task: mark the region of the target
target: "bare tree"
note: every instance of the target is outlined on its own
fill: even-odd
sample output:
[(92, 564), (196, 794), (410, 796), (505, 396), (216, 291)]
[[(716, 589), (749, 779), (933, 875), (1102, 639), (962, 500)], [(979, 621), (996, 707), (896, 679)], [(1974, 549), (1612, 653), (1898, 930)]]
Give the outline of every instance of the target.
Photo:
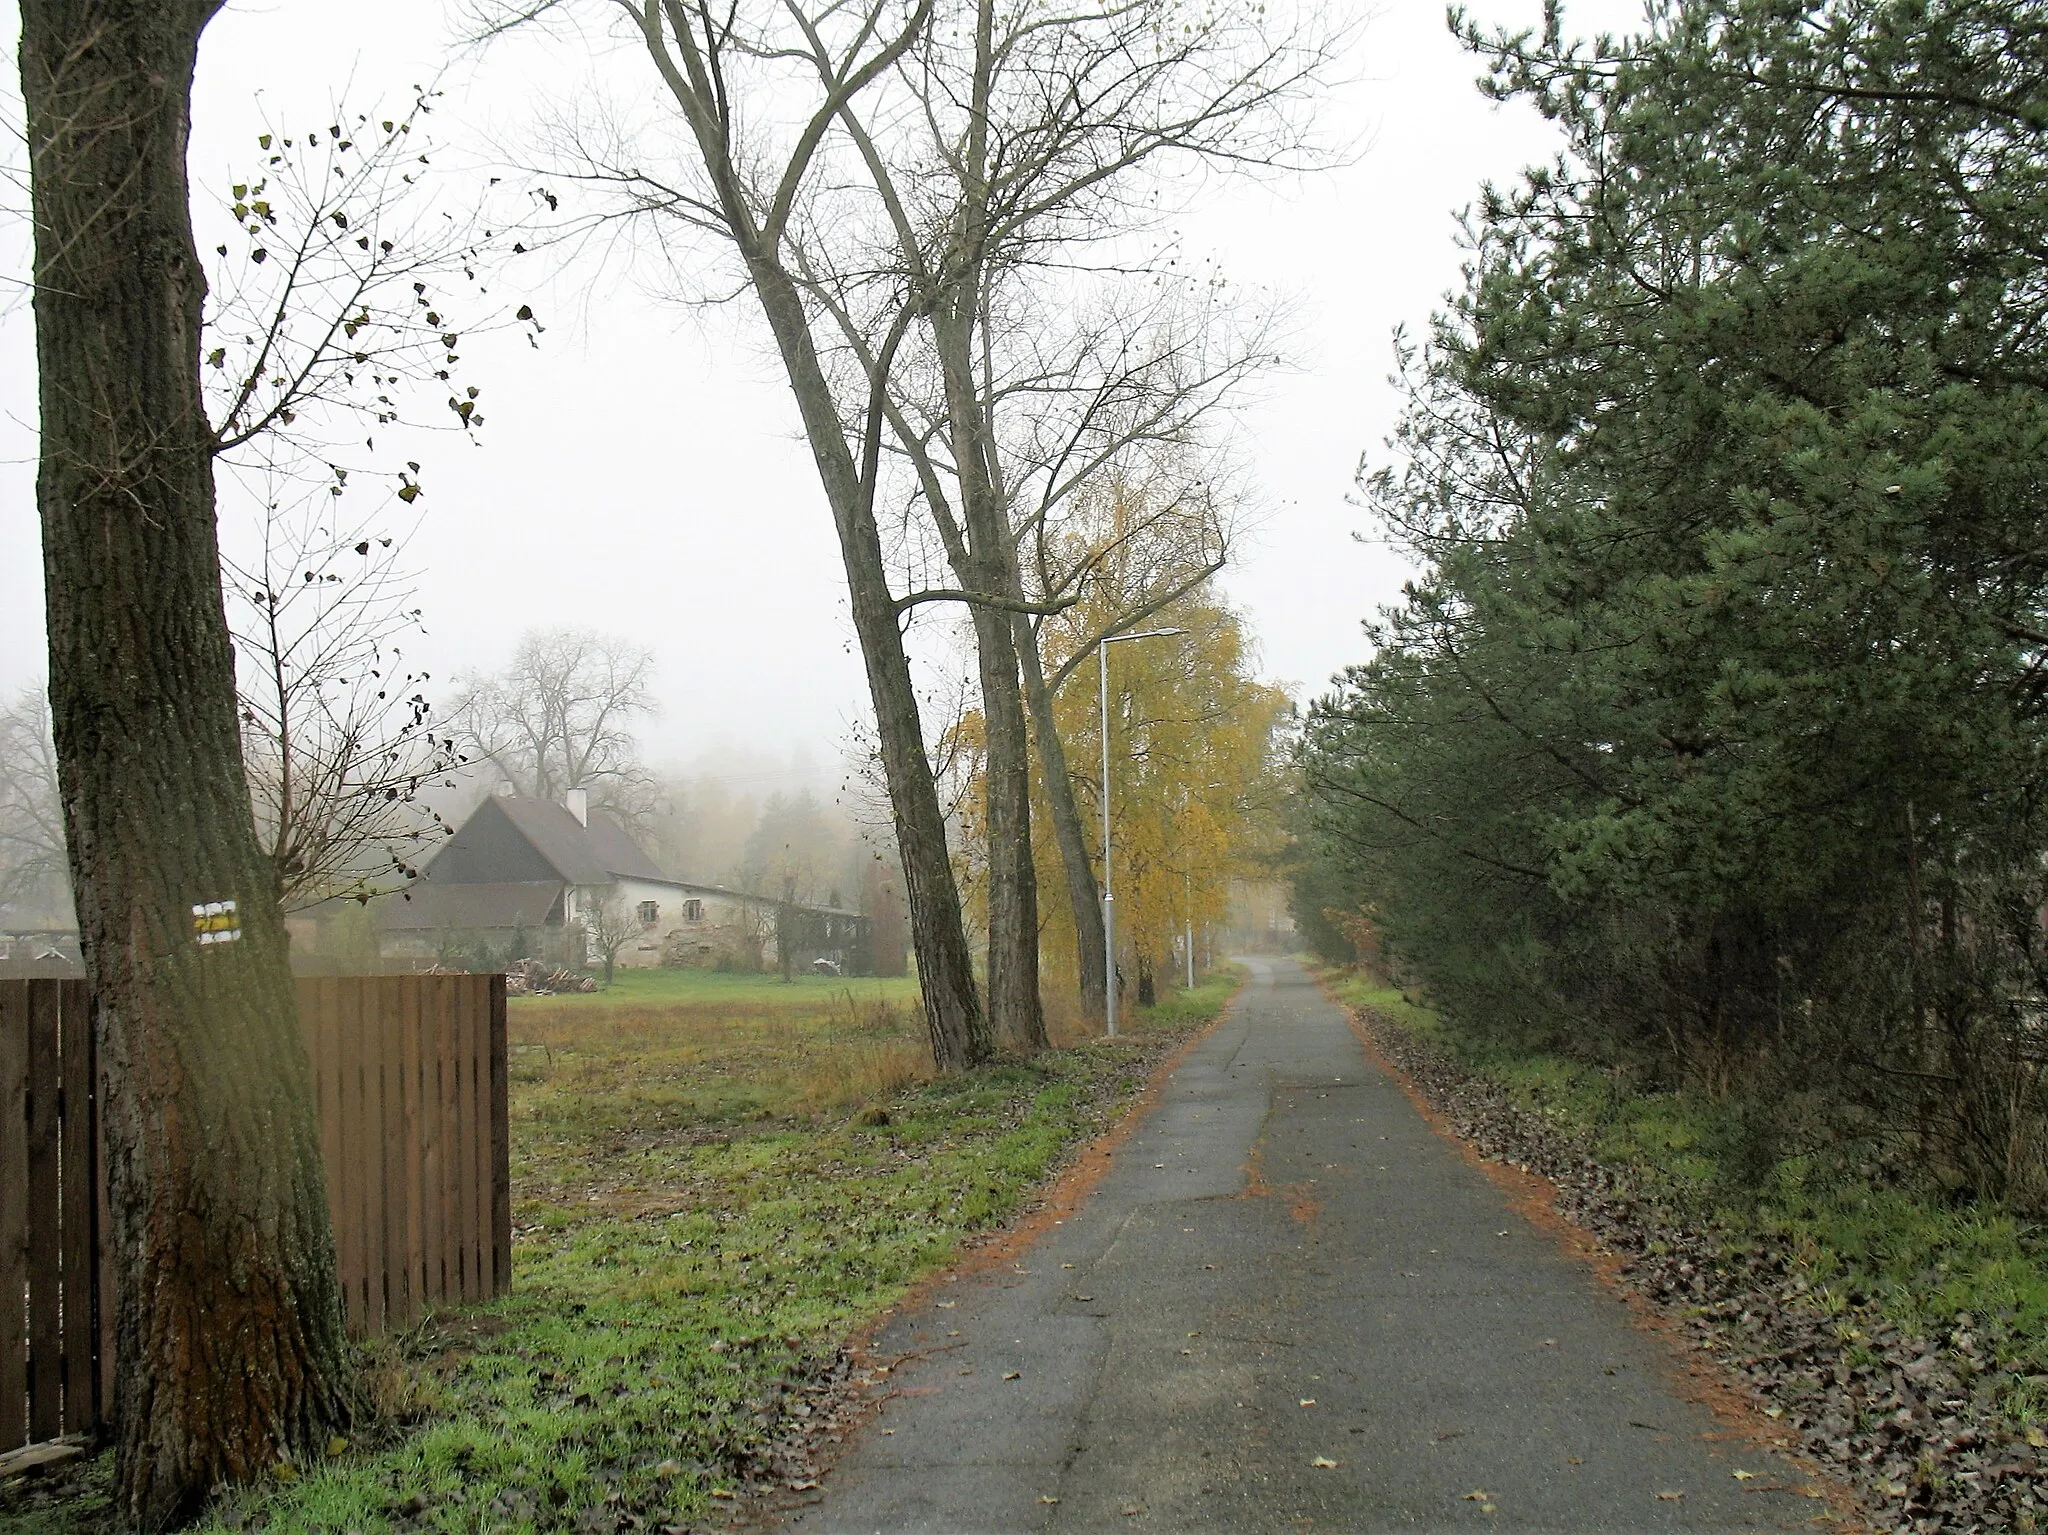
[[(889, 89), (847, 99), (838, 114), (879, 206), (880, 240), (849, 240), (842, 219), (800, 223), (793, 241), (808, 296), (835, 318), (849, 371), (876, 393), (956, 579), (953, 589), (911, 593), (899, 605), (944, 598), (971, 604), (982, 688), (989, 879), (991, 1009), (1004, 1036), (1027, 1045), (1044, 1039), (1036, 1001), (1036, 907), (1029, 847), (1029, 736), (1025, 725), (1032, 619), (1075, 599), (1072, 592), (1027, 594), (1016, 550), (1020, 539), (1039, 539), (1078, 488), (1141, 445), (1185, 442), (1272, 354), (1269, 324), (1217, 325), (1214, 302), (1183, 302), (1187, 284), (1130, 251), (1132, 232), (1157, 220), (1160, 178), (1198, 165), (1271, 166), (1314, 159), (1297, 112), (1333, 59), (1336, 37), (1261, 9), (1187, 24), (1172, 4), (1087, 5), (1052, 14), (1007, 0), (966, 0), (946, 8), (892, 73)], [(1049, 773), (1077, 923), (1083, 995), (1099, 1008), (1106, 969), (1092, 887), (1062, 763)], [(805, 38), (822, 82), (833, 57), (815, 26)], [(1041, 752), (1059, 756), (1048, 707), (1035, 708)], [(1144, 297), (1143, 272), (1168, 301)]]
[[(792, 389), (840, 545), (854, 625), (864, 658), (904, 869), (923, 999), (935, 1063), (946, 1071), (985, 1060), (993, 1050), (973, 974), (940, 806), (926, 757), (916, 698), (875, 511), (884, 428), (878, 391), (853, 407), (834, 390), (816, 312), (791, 264), (792, 220), (815, 214), (815, 199), (829, 191), (827, 142), (842, 106), (889, 73), (916, 45), (930, 21), (935, 0), (869, 0), (854, 6), (821, 6), (817, 15), (768, 4), (714, 9), (672, 0), (609, 0), (610, 10), (625, 20), (679, 119), (687, 158), (670, 177), (640, 171), (637, 153), (621, 143), (572, 145), (589, 179), (625, 194), (628, 212), (654, 215), (722, 243), (738, 263), (743, 288), (756, 298)], [(515, 0), (488, 8), (500, 30), (557, 9), (562, 0)], [(814, 35), (830, 61), (820, 77), (799, 52)], [(852, 435), (843, 426), (849, 417), (862, 423)]]
[(40, 911), (68, 903), (65, 848), (56, 754), (51, 736), (47, 695), (37, 688), (23, 692), (0, 716), (0, 908), (18, 903)]
[(473, 759), (489, 764), (522, 794), (556, 800), (571, 789), (583, 789), (629, 825), (641, 819), (654, 780), (640, 762), (633, 725), (654, 710), (652, 651), (626, 640), (585, 629), (531, 631), (520, 639), (509, 665), (500, 673), (464, 677), (451, 712), (451, 723)]
[[(971, 988), (956, 973), (957, 888), (938, 864), (940, 826), (896, 619), (924, 601), (969, 603), (989, 737), (990, 1007), (995, 1035), (1028, 1049), (1044, 1039), (1037, 994), (1035, 878), (1029, 859), (1028, 743), (1013, 615), (1037, 607), (1021, 593), (996, 415), (998, 330), (1045, 292), (1032, 275), (1073, 267), (1092, 244), (1112, 267), (1114, 240), (1159, 214), (1151, 200), (1168, 165), (1280, 163), (1304, 140), (1289, 114), (1332, 57), (1331, 39), (1269, 20), (1265, 8), (1190, 19), (1165, 0), (1048, 11), (1009, 0), (736, 5), (714, 10), (671, 0), (616, 0), (679, 112), (696, 158), (674, 173), (645, 168), (645, 147), (609, 123), (577, 122), (565, 147), (586, 180), (619, 195), (626, 210), (730, 241), (783, 358), (838, 526), (903, 847), (929, 1005), (938, 987), (970, 1024)], [(885, 452), (907, 458), (953, 575), (944, 585), (894, 596), (875, 519)], [(505, 16), (505, 26), (555, 9), (566, 0), (535, 0)], [(955, 1058), (934, 1012), (934, 1054), (943, 1066)], [(930, 402), (926, 421), (911, 421), (906, 402)]]
[(621, 896), (615, 888), (601, 890), (581, 890), (577, 898), (577, 922), (586, 941), (585, 964), (593, 954), (602, 966), (604, 987), (609, 990), (614, 980), (617, 957), (621, 949), (643, 930), (629, 913)]
[(450, 775), (464, 760), (451, 734), (438, 734), (425, 692), (428, 674), (407, 667), (401, 642), (423, 629), (400, 539), (333, 521), (331, 498), (318, 497), (311, 508), (270, 508), (257, 558), (247, 566), (227, 560), (228, 616), (237, 651), (244, 753), (260, 839), (272, 863), (286, 910), (339, 896), (365, 899), (413, 880), (423, 849), (450, 830), (424, 792), (455, 785)]

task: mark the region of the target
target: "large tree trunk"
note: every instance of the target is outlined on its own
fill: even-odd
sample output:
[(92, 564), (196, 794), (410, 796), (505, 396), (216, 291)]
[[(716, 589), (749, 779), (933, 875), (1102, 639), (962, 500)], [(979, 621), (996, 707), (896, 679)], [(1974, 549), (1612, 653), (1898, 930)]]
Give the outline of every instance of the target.
[(743, 244), (742, 251), (798, 405), (839, 539), (855, 629), (865, 663), (902, 862), (923, 1003), (935, 1064), (945, 1072), (980, 1064), (994, 1054), (989, 1027), (977, 994), (942, 810), (922, 735), (922, 725), (878, 529), (812, 338), (799, 292), (777, 261)]
[[(1010, 613), (979, 605), (973, 610), (979, 676), (987, 735), (985, 775), (989, 869), (988, 991), (991, 1020), (996, 1038), (1008, 1048), (1027, 1054), (1046, 1048), (1047, 1039), (1039, 990), (1037, 891), (1030, 822), (1029, 738), (1018, 684), (1018, 662)], [(1002, 591), (1005, 584), (998, 580), (985, 590)]]
[[(46, 582), (51, 704), (82, 945), (95, 996), (117, 1281), (117, 1503), (126, 1521), (154, 1530), (190, 1512), (214, 1485), (246, 1479), (288, 1457), (313, 1457), (350, 1417), (347, 1357), (315, 1117), (275, 879), (255, 837), (238, 736), (232, 657), (221, 597), (208, 426), (199, 387), (202, 275), (190, 232), (186, 163), (190, 91), (199, 37), (219, 0), (24, 0), (20, 64), (28, 117), (35, 246), (34, 295), (42, 430), (38, 488)], [(240, 940), (198, 943), (198, 926), (225, 926), (225, 914), (194, 909), (234, 901)]]
[[(1037, 890), (1030, 827), (1029, 737), (1021, 694), (1014, 627), (1010, 610), (977, 603), (972, 612), (986, 739), (985, 783), (988, 854), (988, 995), (994, 1034), (1005, 1046), (1028, 1055), (1048, 1045), (1039, 988)], [(979, 289), (967, 282), (955, 296), (954, 307), (933, 314), (932, 329), (941, 365), (965, 546), (953, 554), (958, 577), (966, 590), (1004, 597), (1013, 587), (1012, 527), (993, 469), (995, 446), (986, 406), (975, 384), (972, 356)]]
[(1052, 693), (1046, 681), (1036, 636), (1026, 615), (1018, 613), (1015, 624), (1017, 649), (1040, 769), (1061, 858), (1076, 936), (1077, 979), (1083, 1010), (1093, 1019), (1106, 1020), (1107, 959), (1097, 876), (1091, 863), (1062, 738), (1054, 716)]

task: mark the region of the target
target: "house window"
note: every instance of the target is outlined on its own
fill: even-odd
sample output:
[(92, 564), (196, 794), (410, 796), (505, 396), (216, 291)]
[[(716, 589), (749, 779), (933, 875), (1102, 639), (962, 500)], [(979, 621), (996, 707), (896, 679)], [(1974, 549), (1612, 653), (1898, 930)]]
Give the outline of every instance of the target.
[(689, 922), (697, 922), (703, 920), (703, 902), (699, 899), (688, 899), (683, 903), (684, 911), (684, 919)]
[(638, 916), (641, 924), (652, 926), (658, 919), (658, 908), (657, 903), (650, 901), (644, 901), (638, 904)]

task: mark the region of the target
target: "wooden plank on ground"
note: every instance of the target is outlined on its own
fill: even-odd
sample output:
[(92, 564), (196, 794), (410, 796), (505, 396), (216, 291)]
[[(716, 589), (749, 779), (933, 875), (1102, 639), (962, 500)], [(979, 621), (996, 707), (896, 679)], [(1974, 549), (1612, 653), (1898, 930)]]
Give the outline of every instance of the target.
[(95, 1359), (94, 1294), (96, 1286), (94, 1240), (96, 1201), (91, 1076), (93, 1061), (89, 995), (84, 985), (66, 984), (60, 994), (60, 1052), (63, 1081), (60, 1124), (62, 1289), (63, 1421), (65, 1433), (89, 1433), (96, 1421), (93, 1373)]
[(509, 1070), (505, 976), (493, 975), (488, 999), (489, 1023), (487, 1038), (490, 1068), (491, 1190), (492, 1295), (509, 1294), (511, 1279), (511, 1206), (509, 1172)]
[(29, 1181), (29, 1343), (30, 1436), (36, 1440), (55, 1438), (61, 1431), (61, 1350), (59, 1277), (61, 1261), (60, 1190), (58, 1102), (61, 1079), (59, 1048), (60, 981), (50, 979), (28, 981), (29, 1065), (28, 1165)]
[(0, 981), (0, 1451), (20, 1446), (28, 1437), (26, 1308), (28, 1280), (28, 997), (26, 981)]

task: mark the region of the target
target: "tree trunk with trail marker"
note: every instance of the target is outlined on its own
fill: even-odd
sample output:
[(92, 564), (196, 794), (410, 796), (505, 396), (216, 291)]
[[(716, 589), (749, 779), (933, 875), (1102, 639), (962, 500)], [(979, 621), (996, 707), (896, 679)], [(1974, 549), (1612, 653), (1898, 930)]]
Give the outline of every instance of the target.
[(190, 92), (199, 38), (219, 0), (24, 0), (20, 64), (28, 121), (35, 247), (34, 292), (42, 440), (37, 489), (46, 577), (51, 707), (82, 945), (94, 992), (119, 1307), (116, 1330), (116, 1507), (130, 1526), (153, 1531), (192, 1513), (211, 1488), (317, 1455), (351, 1419), (352, 1395), (317, 1129), (274, 875), (255, 837), (237, 725), (233, 662), (220, 592), (210, 430), (199, 391), (202, 273), (192, 241), (186, 168)]

